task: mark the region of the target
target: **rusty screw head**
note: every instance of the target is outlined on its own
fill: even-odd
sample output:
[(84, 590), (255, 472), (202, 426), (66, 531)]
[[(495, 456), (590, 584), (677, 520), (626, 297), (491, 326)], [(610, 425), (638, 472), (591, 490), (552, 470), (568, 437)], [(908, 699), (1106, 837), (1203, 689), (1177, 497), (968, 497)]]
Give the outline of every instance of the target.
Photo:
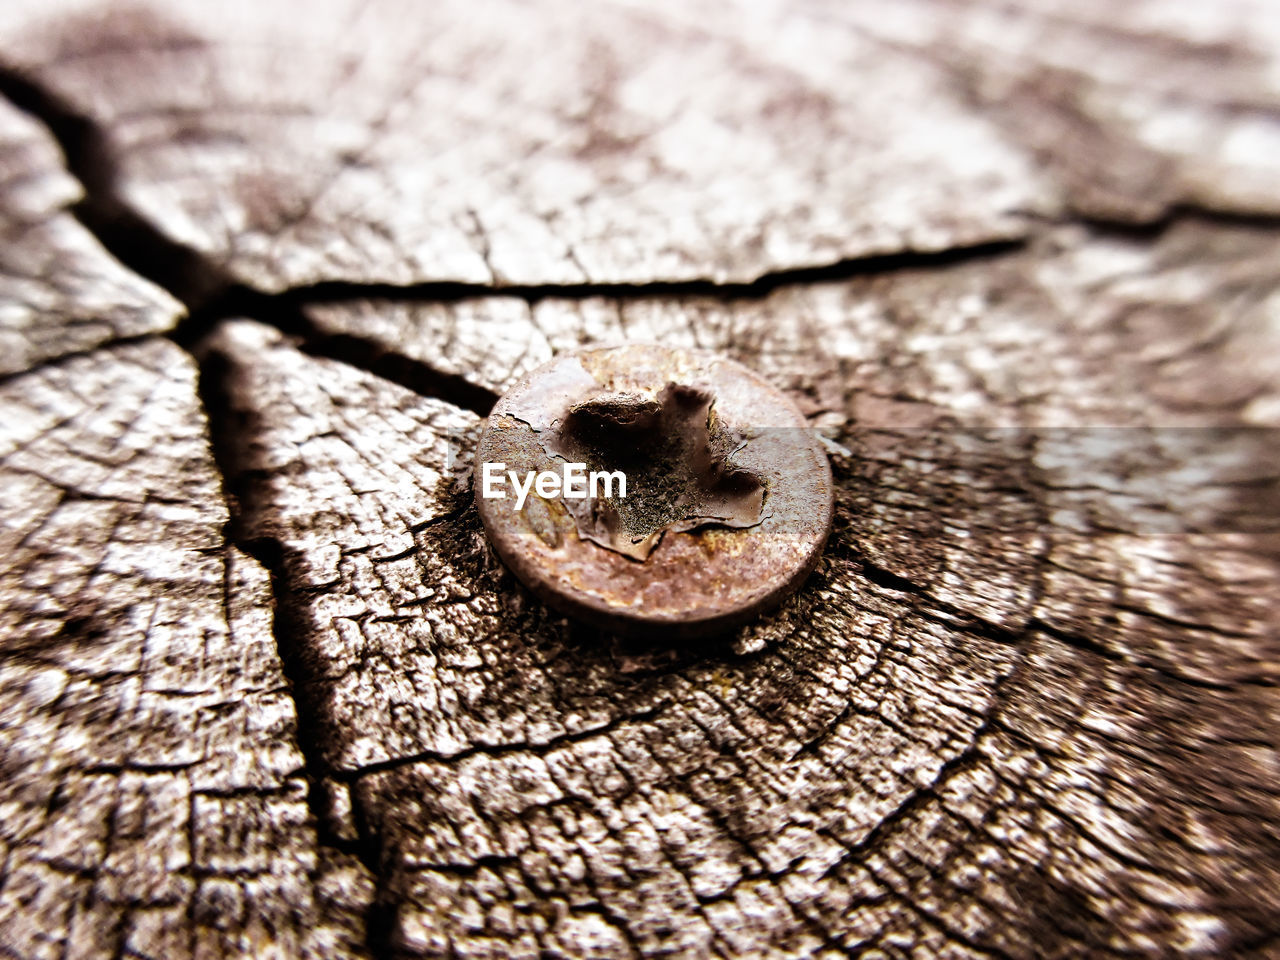
[[(503, 561), (532, 592), (554, 607), (615, 632), (689, 637), (720, 631), (747, 621), (793, 592), (815, 565), (831, 529), (834, 485), (826, 455), (798, 410), (783, 393), (736, 362), (704, 353), (631, 345), (561, 355), (518, 382), (494, 407), (476, 451), (475, 484), (479, 512), (491, 541)], [(569, 463), (585, 464), (572, 493), (595, 492), (595, 496), (564, 496)], [(558, 474), (561, 480), (530, 487), (530, 475)], [(627, 478), (626, 496), (620, 495), (617, 471)], [(590, 474), (601, 475), (593, 492)], [(519, 486), (528, 490), (521, 504)]]

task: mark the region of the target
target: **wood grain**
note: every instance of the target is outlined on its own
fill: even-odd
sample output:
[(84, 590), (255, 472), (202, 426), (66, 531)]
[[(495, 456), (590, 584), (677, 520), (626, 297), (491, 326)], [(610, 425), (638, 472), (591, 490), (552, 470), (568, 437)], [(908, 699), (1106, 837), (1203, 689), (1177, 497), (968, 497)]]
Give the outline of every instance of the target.
[(0, 313), (0, 376), (22, 372), (49, 359), (92, 348), (106, 342), (171, 329), (182, 315), (182, 305), (158, 287), (122, 267), (65, 208), (82, 198), (82, 188), (64, 169), (54, 140), (38, 124), (6, 103), (0, 103), (0, 275), (3, 279), (3, 309)]
[(291, 955), (357, 949), (362, 936), (360, 906), (372, 886), (353, 857), (320, 848), (310, 817), (302, 758), (295, 740), (295, 709), (271, 633), (271, 600), (265, 571), (221, 536), (226, 514), (194, 391), (195, 367), (177, 347), (155, 340), (78, 357), (0, 386), (0, 470), (4, 476), (1, 671), (3, 742), (3, 870), (0, 918), (4, 949), (13, 956), (119, 955)]
[[(10, 4), (0, 15), (0, 224), (0, 954), (15, 957), (1039, 957), (1275, 954), (1280, 934), (1280, 615), (1280, 272), (1278, 20), (1267, 3), (1188, 5), (909, 0), (847, 4), (468, 4), (103, 4)], [(826, 442), (838, 486), (836, 528), (818, 569), (795, 598), (734, 635), (697, 645), (624, 641), (558, 616), (530, 597), (492, 555), (472, 502), (470, 452), (493, 399), (540, 362), (579, 346), (632, 341), (712, 350), (741, 360), (790, 394)]]

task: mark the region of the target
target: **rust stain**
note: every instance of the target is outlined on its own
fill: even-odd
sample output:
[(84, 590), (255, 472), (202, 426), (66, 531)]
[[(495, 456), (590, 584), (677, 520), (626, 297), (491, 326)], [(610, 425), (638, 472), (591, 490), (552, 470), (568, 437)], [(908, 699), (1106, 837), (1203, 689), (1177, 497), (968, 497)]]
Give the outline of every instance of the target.
[(737, 363), (715, 355), (632, 345), (560, 356), (518, 383), (495, 406), (477, 449), (477, 473), (485, 462), (500, 462), (519, 473), (560, 469), (565, 462), (585, 462), (595, 469), (622, 469), (637, 480), (626, 497), (534, 500), (517, 510), (514, 497), (487, 499), (476, 493), (481, 517), (498, 554), (524, 584), (550, 605), (618, 632), (688, 636), (719, 631), (750, 620), (797, 588), (817, 561), (831, 526), (834, 488), (825, 454), (795, 405), (777, 389)]

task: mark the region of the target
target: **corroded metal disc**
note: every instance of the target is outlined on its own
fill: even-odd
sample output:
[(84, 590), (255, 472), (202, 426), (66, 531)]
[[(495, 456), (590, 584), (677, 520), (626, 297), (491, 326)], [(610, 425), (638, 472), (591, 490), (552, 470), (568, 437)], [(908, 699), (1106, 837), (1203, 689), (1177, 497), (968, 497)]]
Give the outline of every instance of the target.
[[(476, 452), (475, 487), (480, 516), (498, 555), (528, 588), (547, 603), (580, 618), (618, 632), (690, 636), (716, 632), (743, 623), (795, 591), (816, 563), (832, 526), (834, 485), (826, 455), (799, 411), (783, 393), (736, 362), (705, 353), (630, 345), (561, 355), (518, 382), (494, 407)], [(533, 488), (519, 507), (515, 484), (526, 483), (529, 471), (562, 473), (568, 462), (582, 462), (590, 472), (623, 472), (629, 484), (625, 498), (599, 484), (594, 497), (539, 496)], [(483, 495), (486, 463), (493, 478), (488, 497)]]

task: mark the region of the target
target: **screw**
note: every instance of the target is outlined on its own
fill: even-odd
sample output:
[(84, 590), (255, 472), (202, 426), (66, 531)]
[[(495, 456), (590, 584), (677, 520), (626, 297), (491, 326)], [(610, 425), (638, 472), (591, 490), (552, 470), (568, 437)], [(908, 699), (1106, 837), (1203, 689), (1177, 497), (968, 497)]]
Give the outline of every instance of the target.
[(615, 632), (689, 637), (719, 632), (748, 621), (796, 590), (817, 562), (832, 525), (833, 483), (826, 455), (798, 409), (783, 393), (738, 363), (712, 354), (629, 344), (561, 355), (520, 380), (494, 407), (476, 451), (475, 487), (480, 516), (499, 557), (536, 596), (562, 611)]

